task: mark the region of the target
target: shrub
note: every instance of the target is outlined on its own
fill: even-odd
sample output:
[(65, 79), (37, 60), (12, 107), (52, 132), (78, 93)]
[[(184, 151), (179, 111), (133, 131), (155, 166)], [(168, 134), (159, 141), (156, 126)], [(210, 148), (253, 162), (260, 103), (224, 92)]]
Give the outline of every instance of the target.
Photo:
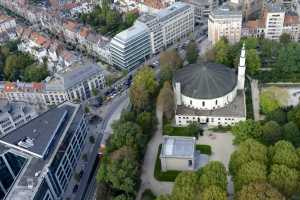
[(198, 144), (197, 146), (196, 144), (196, 150), (200, 151), (201, 154), (205, 154), (210, 155), (212, 154), (211, 146), (209, 145)]

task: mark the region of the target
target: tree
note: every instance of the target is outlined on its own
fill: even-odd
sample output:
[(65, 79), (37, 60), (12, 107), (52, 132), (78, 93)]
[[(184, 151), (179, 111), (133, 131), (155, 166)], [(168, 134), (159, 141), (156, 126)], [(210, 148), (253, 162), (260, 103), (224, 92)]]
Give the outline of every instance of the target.
[(297, 168), (299, 165), (299, 161), (300, 161), (298, 156), (296, 150), (291, 143), (282, 140), (276, 143), (273, 148), (270, 148), (271, 160), (273, 164), (285, 165), (286, 166), (292, 168)]
[(254, 37), (246, 37), (248, 38), (244, 38), (243, 37), (242, 42), (245, 42), (245, 46), (247, 50), (254, 49), (256, 49), (258, 46), (258, 39)]
[(126, 194), (122, 194), (120, 195), (119, 195), (113, 198), (112, 200), (133, 200), (135, 199), (131, 196), (125, 195)]
[(288, 120), (289, 122), (293, 121), (298, 127), (299, 129), (300, 127), (300, 105), (298, 105), (288, 112)]
[(245, 185), (237, 195), (237, 200), (285, 200), (285, 198), (281, 193), (277, 191), (277, 189), (272, 187), (272, 186), (267, 183), (250, 183), (249, 185)]
[(268, 144), (268, 145), (273, 144), (282, 138), (282, 133), (281, 128), (278, 123), (273, 121), (270, 121), (266, 123), (262, 126), (262, 137), (261, 139), (263, 143)]
[(138, 15), (137, 13), (133, 12), (128, 12), (125, 17), (125, 23), (127, 27), (128, 27), (132, 26), (136, 19), (137, 19)]
[(260, 163), (255, 161), (251, 161), (251, 162), (243, 164), (234, 177), (234, 186), (236, 191), (237, 191), (241, 190), (244, 185), (247, 185), (253, 182), (265, 182), (267, 179), (267, 172), (266, 165)]
[(138, 163), (137, 163), (134, 150), (128, 146), (123, 146), (123, 147), (113, 152), (103, 159), (98, 172), (97, 177), (97, 181), (102, 181), (106, 183), (111, 184), (112, 188), (118, 189), (123, 191), (127, 193), (134, 193), (137, 185), (138, 173)]
[(253, 121), (255, 120), (249, 119), (251, 120), (242, 121), (238, 123), (232, 127), (232, 132), (235, 137), (234, 139), (234, 143), (237, 144), (238, 144), (250, 138), (256, 139), (260, 139), (262, 134), (261, 126), (259, 122)]
[(291, 42), (291, 38), (290, 34), (286, 33), (282, 33), (284, 34), (281, 34), (280, 39), (280, 43), (284, 44), (285, 45)]
[(283, 126), (283, 135), (284, 139), (292, 143), (294, 146), (299, 147), (300, 145), (300, 132), (297, 126), (294, 122), (290, 121), (292, 122), (289, 122)]
[(277, 87), (267, 87), (269, 88), (265, 88), (261, 93), (260, 98), (260, 105), (263, 113), (267, 114), (283, 106), (287, 105), (287, 103), (289, 96), (288, 92), (285, 89)]
[(284, 110), (280, 109), (275, 109), (277, 110), (272, 111), (269, 113), (267, 113), (266, 118), (267, 121), (274, 121), (281, 125), (284, 125), (287, 121), (287, 114)]
[(251, 49), (247, 51), (246, 56), (246, 63), (247, 69), (251, 75), (252, 75), (256, 74), (259, 70), (261, 66), (261, 61), (259, 56), (256, 50), (255, 49)]
[(231, 174), (234, 175), (237, 173), (240, 168), (242, 164), (254, 161), (258, 162), (262, 164), (267, 164), (268, 160), (268, 151), (267, 147), (257, 141), (253, 139), (249, 139), (244, 142), (240, 144), (238, 149), (232, 154), (230, 159), (229, 168)]
[(122, 123), (119, 121), (115, 122), (114, 122), (112, 126), (113, 132), (108, 142), (109, 142), (107, 148), (108, 151), (112, 151), (122, 147), (123, 146), (129, 146), (137, 150), (141, 148), (145, 145), (145, 140), (140, 127), (136, 124), (132, 122), (128, 122)]
[(221, 188), (217, 186), (216, 186), (213, 185), (205, 189), (204, 190), (201, 195), (201, 200), (227, 200), (227, 195), (224, 189)]
[(172, 200), (172, 199), (171, 195), (161, 195), (157, 197), (156, 200)]
[(133, 81), (132, 85), (130, 89), (130, 102), (132, 103), (133, 107), (136, 111), (141, 111), (146, 109), (149, 104), (151, 99), (155, 93), (158, 85), (157, 81), (156, 81), (154, 72), (150, 67), (146, 66), (144, 66), (137, 72), (133, 79)]
[(218, 161), (211, 161), (205, 166), (201, 169), (201, 172), (202, 174), (200, 178), (200, 182), (201, 188), (208, 188), (211, 186), (217, 186), (221, 188), (222, 190), (226, 190), (227, 186), (227, 176), (226, 169), (222, 163)]
[(226, 38), (222, 38), (215, 44), (214, 49), (216, 62), (222, 64), (230, 66), (232, 62), (230, 59), (230, 47)]
[(170, 83), (166, 81), (164, 84), (162, 89), (161, 89), (157, 99), (157, 104), (158, 108), (162, 111), (164, 116), (168, 119), (170, 120), (173, 118), (174, 114), (174, 110), (175, 106), (174, 101), (174, 97), (173, 90)]
[(287, 196), (290, 196), (296, 192), (298, 188), (298, 180), (299, 176), (297, 170), (288, 168), (287, 166), (283, 165), (273, 165), (271, 168), (271, 172), (268, 178), (270, 183), (280, 191)]
[(164, 83), (166, 81), (171, 81), (174, 73), (176, 70), (182, 67), (183, 61), (175, 50), (170, 50), (172, 51), (166, 51), (161, 53), (160, 56), (160, 78), (162, 83)]
[(97, 184), (96, 195), (96, 199), (99, 200), (111, 200), (112, 197), (112, 193), (111, 189), (107, 184), (107, 183), (102, 182), (98, 182)]
[(188, 45), (187, 48), (186, 54), (186, 58), (189, 64), (191, 64), (196, 63), (198, 56), (198, 48), (196, 42), (193, 40), (191, 40)]
[(39, 82), (45, 79), (49, 74), (47, 67), (43, 66), (38, 66), (32, 65), (28, 67), (25, 70), (24, 76), (24, 80), (27, 82)]
[(300, 46), (296, 43), (289, 43), (281, 48), (280, 48), (275, 65), (277, 70), (280, 72), (290, 73), (299, 71), (300, 63), (298, 57), (300, 53)]
[(199, 189), (198, 186), (198, 177), (196, 173), (194, 172), (182, 172), (176, 177), (172, 193), (172, 200), (191, 200), (195, 198), (197, 194)]
[(139, 113), (136, 120), (138, 125), (142, 128), (144, 134), (151, 134), (153, 130), (153, 129), (155, 126), (155, 120), (153, 118), (151, 113), (149, 112), (141, 112), (143, 113)]

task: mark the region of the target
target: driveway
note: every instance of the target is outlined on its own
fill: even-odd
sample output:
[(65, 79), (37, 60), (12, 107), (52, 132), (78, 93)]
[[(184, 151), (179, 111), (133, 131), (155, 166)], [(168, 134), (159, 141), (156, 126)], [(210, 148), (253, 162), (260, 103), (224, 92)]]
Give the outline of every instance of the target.
[[(231, 154), (235, 151), (235, 146), (233, 145), (233, 141), (234, 137), (230, 132), (224, 133), (214, 133), (210, 131), (204, 131), (204, 136), (200, 136), (198, 140), (197, 141), (198, 144), (206, 144), (211, 146), (212, 150), (212, 154), (210, 157), (210, 161), (219, 161), (223, 163), (228, 171), (228, 167), (230, 159)], [(228, 186), (227, 190), (229, 194), (233, 194), (234, 190), (233, 191), (233, 186), (230, 175), (229, 177), (228, 175)], [(212, 136), (209, 135), (212, 134)]]
[(154, 171), (157, 153), (158, 153), (158, 147), (162, 140), (162, 114), (161, 112), (157, 110), (157, 117), (158, 121), (157, 130), (150, 141), (149, 141), (144, 159), (143, 166), (142, 165), (141, 183), (139, 191), (136, 200), (140, 200), (142, 194), (145, 189), (151, 189), (154, 194), (158, 196), (158, 195), (163, 194), (167, 194), (171, 193), (173, 187), (173, 183), (171, 182), (160, 182), (155, 179), (153, 175), (154, 175)]

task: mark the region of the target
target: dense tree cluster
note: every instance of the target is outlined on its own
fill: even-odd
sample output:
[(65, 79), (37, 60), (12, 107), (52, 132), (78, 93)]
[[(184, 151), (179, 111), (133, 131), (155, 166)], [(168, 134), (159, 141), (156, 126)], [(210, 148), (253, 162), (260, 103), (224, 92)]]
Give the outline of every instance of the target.
[(300, 130), (299, 132), (300, 124), (299, 122), (300, 118), (300, 106), (295, 106), (297, 107), (286, 109), (280, 109), (280, 108), (268, 113), (265, 121), (258, 122), (250, 119), (242, 122), (238, 123), (232, 127), (232, 132), (235, 137), (233, 143), (238, 144), (250, 138), (255, 139), (267, 145), (271, 145), (275, 143), (280, 140), (285, 140), (291, 142), (295, 147), (300, 147)]
[[(219, 40), (211, 51), (207, 52), (207, 56), (208, 60), (223, 64), (232, 67), (237, 67), (239, 59), (241, 46), (245, 41), (246, 47), (246, 57), (247, 73), (263, 81), (270, 81), (287, 80), (292, 81), (299, 80), (300, 75), (300, 60), (297, 58), (300, 53), (300, 44), (290, 40), (290, 36), (287, 34), (283, 34), (280, 39), (280, 42), (261, 38), (242, 38), (241, 41), (233, 45), (229, 44), (226, 38), (223, 38)], [(260, 71), (262, 64), (264, 68), (271, 68), (267, 71)]]
[(297, 151), (291, 143), (282, 140), (269, 147), (267, 147), (257, 141), (252, 139), (249, 139), (240, 144), (238, 149), (231, 155), (230, 164), (230, 172), (233, 177), (235, 191), (238, 200), (247, 199), (259, 200), (270, 199), (283, 199), (291, 197), (299, 192), (299, 184), (300, 179), (299, 174), (299, 162), (300, 156)]
[(49, 73), (45, 64), (41, 65), (37, 64), (37, 62), (28, 54), (21, 53), (17, 49), (17, 42), (13, 41), (6, 44), (0, 47), (0, 80), (14, 81), (18, 80), (26, 82), (38, 82), (46, 78), (49, 74)]
[(172, 194), (167, 196), (159, 196), (156, 200), (226, 200), (227, 198), (226, 187), (227, 189), (227, 174), (226, 169), (223, 164), (217, 161), (210, 161), (207, 165), (195, 172), (181, 172), (177, 177), (173, 189)]
[(197, 43), (193, 40), (191, 40), (188, 45), (187, 48), (186, 54), (186, 58), (189, 64), (192, 64), (197, 62), (198, 56), (198, 50)]
[(81, 14), (80, 17), (81, 21), (85, 24), (89, 24), (90, 25), (98, 32), (102, 34), (114, 35), (128, 28), (133, 25), (134, 21), (138, 18), (138, 13), (134, 12), (129, 12), (125, 14), (122, 14), (115, 9), (112, 9), (110, 3), (107, 1), (102, 1), (102, 5), (101, 6), (97, 6), (91, 13)]
[(139, 113), (131, 112), (123, 112), (119, 120), (115, 122), (112, 126), (113, 133), (108, 142), (105, 151), (103, 159), (102, 157), (100, 168), (98, 172), (97, 179), (103, 190), (108, 192), (101, 192), (97, 198), (102, 200), (109, 199), (113, 196), (118, 199), (134, 199), (138, 185), (140, 166), (147, 141), (150, 137), (156, 122), (154, 116), (149, 112), (143, 112)]
[[(130, 89), (130, 101), (132, 105), (132, 110), (122, 112), (119, 120), (115, 121), (112, 125), (112, 136), (108, 139), (105, 150), (97, 176), (98, 186), (98, 190), (104, 190), (97, 192), (97, 199), (102, 200), (109, 200), (114, 199), (123, 200), (134, 200), (139, 184), (140, 167), (142, 163), (143, 156), (145, 152), (147, 144), (156, 126), (156, 119), (154, 110), (156, 101), (157, 87), (158, 85), (155, 79), (153, 70), (148, 67), (143, 67), (135, 76), (133, 79), (133, 83)], [(142, 96), (146, 94), (145, 98), (146, 104), (143, 102), (139, 102), (142, 98), (138, 97), (138, 95)]]

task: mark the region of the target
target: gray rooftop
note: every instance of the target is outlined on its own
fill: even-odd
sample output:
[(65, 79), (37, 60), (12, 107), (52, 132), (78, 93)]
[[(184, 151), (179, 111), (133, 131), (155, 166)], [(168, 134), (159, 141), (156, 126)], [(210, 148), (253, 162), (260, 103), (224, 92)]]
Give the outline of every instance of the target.
[(164, 21), (169, 19), (174, 16), (180, 13), (185, 10), (189, 9), (191, 6), (192, 5), (182, 2), (175, 2), (175, 3), (168, 7), (159, 11), (157, 14), (157, 15), (160, 19), (160, 21)]
[(220, 64), (210, 63), (202, 63), (200, 64), (193, 64), (183, 68), (177, 71), (174, 77), (174, 82), (179, 82), (181, 85), (181, 91), (183, 95), (194, 98), (199, 99), (212, 99), (216, 98), (221, 97), (230, 92), (236, 87), (237, 83), (237, 76), (234, 70), (230, 68)]
[[(15, 154), (27, 158), (27, 162), (8, 194), (7, 199), (20, 200), (32, 200), (35, 193), (33, 192), (40, 184), (51, 163), (52, 163), (64, 140), (69, 139), (68, 134), (74, 133), (74, 129), (78, 124), (78, 120), (83, 116), (83, 111), (79, 104), (74, 104), (66, 102), (53, 109), (50, 110), (41, 115), (14, 131), (13, 131), (7, 135), (11, 135), (8, 139), (13, 142), (8, 145), (7, 136), (0, 138), (0, 143), (5, 144), (0, 146), (1, 153), (9, 150)], [(33, 128), (35, 128), (42, 133), (34, 142), (34, 148), (23, 148), (13, 143), (18, 138), (22, 138), (22, 136), (31, 136)], [(45, 157), (41, 158), (32, 151), (39, 152), (44, 150), (48, 142), (47, 139), (50, 141), (54, 133), (54, 127), (59, 127), (60, 122), (59, 121), (65, 112), (66, 114), (64, 120), (60, 127), (57, 131)], [(30, 179), (33, 189), (28, 187), (28, 182)], [(46, 119), (49, 123), (44, 123)], [(13, 136), (17, 138), (14, 140)], [(54, 123), (51, 126), (50, 123)], [(4, 137), (5, 141), (2, 141)]]
[(223, 5), (215, 9), (211, 12), (211, 16), (212, 16), (217, 19), (231, 18), (235, 17), (237, 18), (241, 18), (242, 20), (242, 12), (239, 10), (233, 8), (226, 4), (223, 4)]
[(160, 157), (185, 157), (183, 158), (189, 157), (193, 157), (195, 152), (195, 139), (194, 137), (190, 137), (170, 136), (164, 136), (163, 141), (162, 149), (161, 152)]
[(74, 64), (65, 70), (60, 72), (55, 75), (56, 77), (50, 81), (46, 84), (46, 90), (50, 91), (53, 90), (66, 90), (70, 88), (75, 86), (77, 84), (81, 83), (81, 82), (90, 78), (93, 76), (97, 75), (103, 71), (104, 70), (100, 68), (100, 66), (94, 63), (80, 63), (80, 62)]
[(229, 104), (224, 107), (218, 109), (212, 110), (204, 110), (194, 109), (190, 107), (187, 107), (183, 105), (177, 105), (176, 111), (176, 115), (182, 115), (199, 116), (203, 116), (222, 117), (246, 117), (246, 116), (245, 96), (244, 91), (239, 91), (238, 90), (237, 95), (233, 101)]
[(266, 4), (266, 9), (267, 7), (268, 12), (276, 12), (274, 13), (280, 12), (284, 12), (284, 10), (283, 6), (279, 3), (276, 3), (270, 2)]
[(145, 24), (141, 23), (138, 21), (136, 21), (133, 26), (117, 34), (114, 38), (115, 39), (125, 42), (127, 42), (145, 33), (149, 30), (147, 26)]
[(65, 107), (52, 109), (44, 113), (32, 120), (15, 130), (11, 132), (0, 138), (0, 142), (15, 148), (20, 149), (33, 155), (38, 157), (45, 158), (49, 152), (50, 146), (54, 146), (65, 127), (66, 126), (67, 116), (70, 116), (70, 113), (74, 112), (74, 108), (67, 106), (63, 106)]

